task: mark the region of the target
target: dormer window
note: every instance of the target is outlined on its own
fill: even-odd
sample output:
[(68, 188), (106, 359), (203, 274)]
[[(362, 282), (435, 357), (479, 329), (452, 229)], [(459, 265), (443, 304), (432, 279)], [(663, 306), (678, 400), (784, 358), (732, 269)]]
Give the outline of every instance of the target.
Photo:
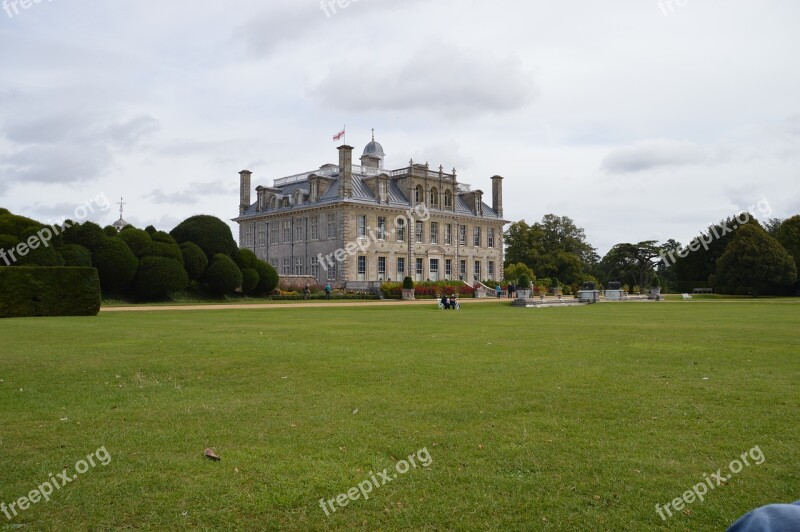
[(437, 188), (433, 187), (430, 192), (430, 203), (428, 203), (432, 206), (438, 207), (439, 201), (439, 194)]
[(453, 204), (452, 192), (450, 190), (446, 190), (445, 192), (444, 199), (444, 207), (447, 208), (452, 208)]
[(378, 182), (378, 188), (379, 198), (380, 202), (387, 202), (388, 192), (388, 185), (385, 179), (380, 179)]

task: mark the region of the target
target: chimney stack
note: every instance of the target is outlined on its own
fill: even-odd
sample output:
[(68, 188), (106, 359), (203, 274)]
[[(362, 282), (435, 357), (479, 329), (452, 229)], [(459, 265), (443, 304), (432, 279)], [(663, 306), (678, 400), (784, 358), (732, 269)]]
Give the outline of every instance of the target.
[(492, 182), (492, 208), (502, 219), (503, 215), (502, 185), (503, 176), (496, 175), (491, 178)]
[(247, 210), (250, 207), (251, 179), (252, 172), (248, 170), (244, 170), (240, 172), (240, 205), (239, 214), (243, 215)]
[(352, 197), (353, 193), (352, 172), (352, 156), (353, 146), (343, 145), (337, 148), (339, 151), (339, 196), (346, 198)]

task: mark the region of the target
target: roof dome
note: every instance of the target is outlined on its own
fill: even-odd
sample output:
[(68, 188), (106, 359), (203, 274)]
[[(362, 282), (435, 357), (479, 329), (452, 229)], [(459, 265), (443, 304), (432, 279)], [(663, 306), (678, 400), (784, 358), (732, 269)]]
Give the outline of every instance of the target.
[(381, 144), (373, 140), (367, 144), (365, 148), (362, 156), (368, 156), (366, 155), (376, 156), (382, 158), (386, 155), (385, 154)]
[(385, 155), (383, 148), (381, 144), (375, 141), (374, 134), (374, 128), (372, 131), (372, 139), (370, 143), (368, 143), (364, 149), (362, 156), (375, 156), (384, 159)]

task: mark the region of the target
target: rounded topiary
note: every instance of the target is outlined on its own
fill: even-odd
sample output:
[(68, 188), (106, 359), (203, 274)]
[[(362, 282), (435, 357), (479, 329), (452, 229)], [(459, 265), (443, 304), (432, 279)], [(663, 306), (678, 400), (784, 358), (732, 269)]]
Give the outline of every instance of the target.
[(659, 277), (656, 274), (651, 281), (651, 287), (660, 287), (661, 285)]
[(234, 240), (229, 226), (223, 221), (216, 217), (205, 215), (198, 215), (186, 219), (169, 233), (180, 244), (187, 242), (193, 242), (203, 250), (209, 259), (213, 259), (217, 253), (222, 253), (232, 258), (237, 251), (238, 247)]
[(150, 235), (144, 230), (133, 228), (129, 226), (119, 233), (118, 237), (125, 242), (137, 257), (142, 257), (144, 249), (152, 242)]
[(233, 258), (237, 265), (240, 269), (251, 268), (255, 268), (255, 263), (259, 260), (254, 252), (248, 249), (238, 249)]
[(242, 273), (238, 267), (230, 257), (222, 253), (218, 253), (214, 257), (205, 273), (205, 280), (211, 292), (220, 296), (235, 290), (242, 285)]
[(142, 251), (142, 256), (154, 256), (170, 258), (177, 261), (182, 262), (183, 258), (179, 246), (174, 243), (167, 243), (156, 241), (152, 241), (146, 245)]
[(402, 287), (403, 285), (403, 289), (408, 289), (406, 290), (414, 289), (414, 282), (412, 278), (413, 277), (407, 276), (405, 278), (404, 276)]
[(191, 242), (184, 242), (180, 247), (184, 267), (190, 279), (195, 280), (201, 279), (208, 265), (208, 259), (205, 253), (198, 246)]
[(92, 263), (98, 270), (101, 286), (104, 292), (116, 294), (123, 292), (132, 283), (138, 267), (138, 260), (125, 242), (116, 237), (106, 239), (93, 254)]
[(261, 295), (268, 295), (278, 287), (279, 281), (279, 276), (276, 270), (269, 264), (263, 261), (258, 260), (255, 265), (255, 269), (259, 276), (259, 282), (254, 292)]
[[(42, 238), (46, 238), (47, 234), (37, 234), (40, 228), (38, 227), (29, 227), (21, 233), (20, 241), (25, 244), (26, 252), (24, 256), (17, 252), (17, 260), (16, 264), (22, 266), (40, 266), (44, 267), (63, 266), (63, 259), (55, 250), (49, 240), (43, 242)], [(31, 245), (35, 246), (35, 249), (31, 247)]]
[(136, 294), (139, 298), (147, 300), (163, 299), (171, 293), (180, 291), (185, 289), (188, 283), (188, 277), (181, 263), (176, 260), (164, 257), (147, 256), (141, 259), (134, 283)]
[(92, 253), (86, 248), (76, 244), (66, 244), (60, 248), (58, 252), (64, 260), (64, 265), (71, 267), (92, 267)]
[(254, 291), (258, 286), (260, 279), (258, 272), (252, 268), (245, 268), (241, 270), (242, 274), (242, 284), (241, 289), (244, 294), (248, 294)]
[(527, 274), (522, 274), (519, 278), (517, 288), (521, 289), (522, 290), (526, 290), (530, 289), (531, 282), (530, 279)]
[(93, 252), (100, 248), (103, 243), (109, 238), (100, 226), (92, 222), (84, 222), (83, 224), (75, 225), (66, 228), (63, 234), (65, 243), (79, 244)]
[(560, 288), (560, 285), (559, 280), (555, 277), (553, 277), (551, 281), (551, 288), (557, 289), (555, 288)]
[(168, 233), (161, 231), (156, 231), (150, 235), (153, 241), (169, 244), (177, 244), (176, 240)]

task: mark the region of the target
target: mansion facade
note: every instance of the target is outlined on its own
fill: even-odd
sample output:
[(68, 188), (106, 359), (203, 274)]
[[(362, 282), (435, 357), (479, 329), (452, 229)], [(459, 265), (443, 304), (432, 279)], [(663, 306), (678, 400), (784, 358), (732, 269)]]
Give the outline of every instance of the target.
[(457, 181), (456, 172), (433, 171), (427, 165), (410, 162), (408, 167), (392, 170), (382, 168), (385, 155), (381, 145), (373, 139), (364, 150), (359, 165), (352, 165), (353, 146), (339, 145), (339, 165), (327, 164), (316, 170), (274, 180), (273, 186), (257, 186), (255, 202), (251, 202), (251, 171), (240, 171), (240, 197), (239, 216), (233, 220), (239, 224), (239, 244), (270, 264), (283, 276), (291, 275), (312, 276), (320, 285), (330, 282), (333, 287), (360, 286), (370, 282), (401, 281), (407, 275), (416, 280), (501, 280), (503, 276), (503, 230), (502, 177), (493, 175), (491, 206), (483, 201), (483, 192)]

